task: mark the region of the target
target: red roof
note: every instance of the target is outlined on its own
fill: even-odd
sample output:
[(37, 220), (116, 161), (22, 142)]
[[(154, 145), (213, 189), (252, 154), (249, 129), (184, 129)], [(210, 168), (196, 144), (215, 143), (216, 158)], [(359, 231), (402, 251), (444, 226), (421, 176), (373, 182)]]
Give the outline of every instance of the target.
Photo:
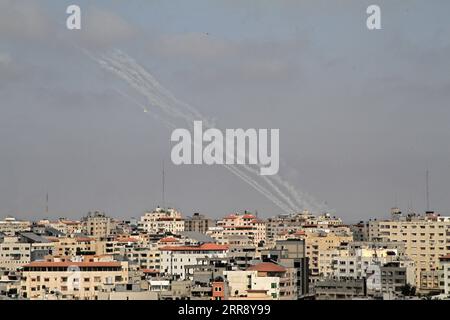
[(179, 240), (173, 237), (167, 237), (160, 239), (159, 242), (166, 243), (175, 242), (179, 242)]
[(37, 261), (23, 266), (26, 267), (65, 267), (67, 268), (72, 266), (81, 267), (120, 267), (122, 263), (118, 262), (73, 262), (69, 261), (61, 262), (48, 261), (44, 262)]
[(168, 246), (160, 248), (161, 251), (224, 251), (228, 250), (228, 246), (227, 245), (223, 245), (212, 243), (205, 243), (199, 246)]
[(255, 219), (256, 217), (254, 215), (250, 214), (246, 214), (241, 217), (244, 219)]
[(155, 269), (143, 269), (143, 271), (142, 269), (143, 273), (160, 273), (160, 271)]
[(287, 269), (277, 264), (269, 262), (263, 262), (258, 264), (250, 266), (250, 267), (246, 269), (250, 271), (267, 272), (285, 272), (286, 270)]

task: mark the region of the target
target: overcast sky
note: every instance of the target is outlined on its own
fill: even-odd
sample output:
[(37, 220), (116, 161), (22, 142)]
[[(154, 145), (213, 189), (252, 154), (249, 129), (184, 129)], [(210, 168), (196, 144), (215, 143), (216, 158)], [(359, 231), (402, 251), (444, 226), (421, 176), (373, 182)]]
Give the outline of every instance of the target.
[[(233, 211), (256, 210), (264, 218), (282, 211), (254, 189), (220, 166), (173, 166), (170, 159), (171, 130), (119, 94), (118, 88), (140, 102), (143, 98), (119, 78), (101, 68), (85, 52), (100, 54), (119, 49), (135, 59), (179, 99), (195, 107), (223, 128), (280, 128), (280, 177), (334, 210), (335, 214), (349, 221), (387, 216), (391, 207), (398, 206), (405, 212), (409, 207), (419, 212), (425, 211), (425, 171), (430, 170), (430, 198), (432, 208), (444, 214), (450, 214), (450, 36), (450, 1), (364, 1), (212, 0), (110, 1), (36, 1), (0, 0), (0, 217), (11, 215), (21, 218), (40, 219), (45, 217), (45, 198), (48, 191), (50, 200), (49, 216), (78, 218), (92, 210), (101, 210), (114, 217), (136, 217), (162, 203), (161, 180), (162, 161), (166, 163), (166, 202), (186, 215), (199, 212), (218, 218)], [(65, 28), (66, 6), (77, 3), (82, 8), (82, 31), (70, 31)], [(380, 4), (382, 11), (382, 30), (370, 31), (366, 28), (366, 7), (373, 3)]]

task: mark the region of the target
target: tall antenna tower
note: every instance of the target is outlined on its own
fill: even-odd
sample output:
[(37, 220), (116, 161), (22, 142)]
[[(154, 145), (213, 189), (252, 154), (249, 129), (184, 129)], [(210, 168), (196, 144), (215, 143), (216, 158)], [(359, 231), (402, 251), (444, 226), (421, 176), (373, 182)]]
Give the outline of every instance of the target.
[(426, 210), (429, 211), (430, 211), (430, 206), (429, 189), (429, 171), (427, 168), (426, 173)]
[(162, 166), (162, 206), (165, 211), (165, 205), (166, 207), (165, 200), (165, 164), (163, 159)]
[(46, 216), (48, 216), (49, 210), (49, 195), (47, 191), (46, 198)]

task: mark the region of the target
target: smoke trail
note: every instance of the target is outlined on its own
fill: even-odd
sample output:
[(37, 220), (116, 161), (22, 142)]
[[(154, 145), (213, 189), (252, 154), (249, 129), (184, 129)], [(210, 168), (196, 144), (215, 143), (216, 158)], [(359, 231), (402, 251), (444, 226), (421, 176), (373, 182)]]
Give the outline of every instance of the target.
[[(208, 125), (211, 122), (186, 103), (182, 103), (171, 95), (168, 91), (161, 86), (149, 73), (130, 58), (127, 59), (125, 55), (114, 53), (112, 57), (104, 56), (100, 64), (107, 69), (111, 71), (125, 80), (137, 90), (148, 98), (150, 101), (155, 102), (160, 106), (170, 115), (175, 114), (187, 121), (191, 124), (195, 119), (200, 119)], [(299, 210), (298, 208), (267, 176), (263, 178), (284, 200), (288, 202), (291, 211)], [(181, 104), (189, 109), (193, 113), (188, 115), (168, 106), (165, 100), (172, 100), (172, 104)], [(257, 171), (246, 165), (242, 167), (253, 174), (259, 176)], [(156, 88), (163, 91), (164, 96), (153, 92), (154, 88)], [(170, 96), (165, 98), (164, 94)], [(138, 70), (136, 72), (132, 70)]]
[(252, 179), (243, 173), (238, 170), (237, 167), (234, 167), (230, 165), (224, 165), (224, 167), (246, 182), (250, 185), (256, 190), (261, 193), (265, 196), (280, 208), (287, 213), (288, 213), (292, 212), (292, 208), (290, 208), (285, 205), (281, 202), (275, 197), (266, 189), (262, 187), (256, 182)]
[[(264, 195), (267, 199), (271, 201), (281, 209), (286, 212), (290, 212), (292, 209), (287, 207), (270, 193), (268, 190), (234, 167), (229, 165), (224, 165), (226, 169), (227, 169), (252, 187), (259, 192)], [(142, 108), (142, 110), (148, 110), (147, 107), (119, 90), (115, 90), (117, 93), (126, 99)], [(177, 127), (176, 125), (168, 121), (162, 119), (154, 113), (150, 113), (159, 121), (162, 121), (167, 127), (173, 129)], [(193, 142), (190, 143), (193, 144)]]
[[(184, 119), (192, 128), (192, 121), (201, 119), (207, 126), (211, 123), (196, 110), (187, 103), (182, 102), (173, 96), (169, 91), (159, 84), (157, 80), (142, 67), (129, 57), (119, 51), (117, 51), (109, 55), (103, 55), (101, 59), (95, 59), (101, 66), (117, 75), (128, 83), (132, 87), (148, 99), (148, 102), (160, 108), (167, 116)], [(278, 176), (262, 176), (262, 178), (283, 200), (287, 202), (287, 205), (282, 205), (285, 211), (299, 210), (299, 206), (302, 208), (318, 208), (323, 206), (318, 205), (314, 199), (304, 194), (300, 195), (292, 185), (282, 179)], [(260, 178), (259, 172), (248, 165), (243, 165), (242, 168)], [(272, 202), (277, 198), (267, 190), (257, 189), (260, 193), (269, 192)], [(293, 197), (294, 201), (288, 196), (281, 191), (277, 184), (282, 187)], [(251, 180), (254, 185), (261, 187), (256, 181)], [(242, 176), (242, 172), (238, 170), (241, 179), (245, 180)], [(186, 109), (188, 113), (182, 111), (178, 108)], [(250, 177), (245, 176), (248, 184)], [(236, 174), (235, 170), (231, 169), (227, 168)], [(281, 202), (277, 200), (279, 208)]]
[(154, 118), (159, 122), (161, 122), (167, 127), (170, 129), (175, 129), (178, 127), (177, 126), (169, 122), (155, 113), (153, 112), (149, 112), (149, 108), (148, 108), (144, 105), (123, 92), (121, 90), (115, 89), (116, 92), (124, 98), (137, 105), (142, 109), (142, 111), (150, 115)]
[[(169, 115), (175, 115), (189, 122), (196, 120), (193, 115), (187, 115), (174, 108), (172, 108), (163, 100), (172, 100), (172, 103), (180, 103), (173, 96), (169, 96), (169, 99), (165, 98), (164, 96), (154, 92), (154, 87), (161, 91), (162, 86), (146, 71), (131, 59), (122, 54), (114, 53), (112, 57), (104, 56), (105, 61), (100, 63), (128, 82), (141, 93), (148, 97), (149, 100), (157, 102), (159, 106), (162, 106)], [(264, 179), (284, 200), (288, 202), (292, 210), (298, 210), (297, 206), (293, 204), (289, 197), (287, 196), (266, 176)], [(210, 122), (197, 112), (192, 112), (198, 117), (208, 124)], [(249, 166), (243, 166), (246, 170), (257, 175), (259, 174)], [(191, 106), (188, 110), (195, 110)], [(167, 90), (163, 89), (166, 94)], [(187, 106), (187, 103), (182, 105)]]

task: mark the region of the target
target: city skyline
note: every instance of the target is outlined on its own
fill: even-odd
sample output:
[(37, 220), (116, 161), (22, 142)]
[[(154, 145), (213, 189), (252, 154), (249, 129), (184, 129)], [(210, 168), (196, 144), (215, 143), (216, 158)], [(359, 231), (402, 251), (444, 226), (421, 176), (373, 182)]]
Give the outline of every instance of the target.
[(198, 1), (151, 2), (135, 1), (120, 3), (77, 1), (83, 11), (83, 28), (78, 32), (65, 29), (67, 1), (54, 2), (45, 0), (33, 3), (22, 1), (1, 1), (0, 9), (0, 93), (2, 116), (0, 120), (0, 217), (11, 215), (21, 219), (44, 219), (47, 193), (50, 198), (49, 218), (81, 216), (92, 210), (101, 210), (114, 217), (135, 217), (162, 203), (162, 163), (165, 163), (165, 203), (187, 215), (198, 211), (216, 219), (234, 211), (257, 211), (264, 218), (284, 212), (264, 196), (220, 166), (174, 166), (170, 160), (170, 132), (161, 120), (147, 116), (134, 101), (145, 104), (145, 99), (117, 76), (101, 68), (89, 55), (103, 56), (117, 49), (129, 55), (181, 101), (189, 104), (224, 128), (278, 128), (280, 132), (280, 177), (319, 203), (326, 203), (335, 215), (351, 222), (389, 215), (389, 209), (396, 206), (421, 213), (426, 210), (426, 170), (430, 172), (430, 209), (445, 215), (449, 213), (450, 150), (447, 146), (450, 136), (448, 103), (450, 83), (447, 59), (450, 49), (448, 11), (450, 4), (442, 0), (432, 7), (424, 1), (411, 1), (406, 4), (378, 1), (383, 13), (383, 30), (368, 31), (365, 25), (367, 1), (331, 4), (326, 1), (295, 2), (243, 1), (239, 3)]

